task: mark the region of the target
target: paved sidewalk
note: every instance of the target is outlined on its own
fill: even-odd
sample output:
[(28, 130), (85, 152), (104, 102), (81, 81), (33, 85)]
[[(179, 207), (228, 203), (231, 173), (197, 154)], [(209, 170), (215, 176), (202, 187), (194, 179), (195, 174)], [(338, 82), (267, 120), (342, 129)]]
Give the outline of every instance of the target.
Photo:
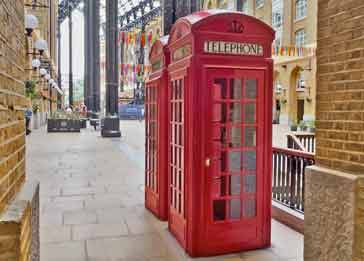
[[(90, 129), (84, 130), (79, 134), (47, 134), (45, 130), (34, 131), (27, 139), (27, 171), (28, 179), (38, 179), (41, 184), (41, 261), (152, 261), (189, 260), (168, 232), (166, 223), (160, 222), (144, 209), (144, 194), (143, 190), (144, 176), (144, 124), (137, 121), (122, 121), (121, 125), (123, 137), (119, 139), (105, 139), (100, 137), (100, 133)], [(197, 259), (199, 260), (256, 261), (301, 261), (303, 253), (303, 236), (276, 222), (273, 222), (272, 235), (274, 245), (270, 249), (210, 258)]]

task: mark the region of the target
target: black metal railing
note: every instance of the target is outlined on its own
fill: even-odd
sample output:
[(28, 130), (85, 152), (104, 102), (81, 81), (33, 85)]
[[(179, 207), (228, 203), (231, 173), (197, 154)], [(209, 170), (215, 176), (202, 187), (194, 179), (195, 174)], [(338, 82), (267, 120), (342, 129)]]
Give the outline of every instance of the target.
[(276, 201), (292, 209), (304, 213), (305, 177), (305, 170), (307, 166), (314, 165), (315, 162), (313, 153), (306, 152), (290, 149), (277, 148), (273, 147), (273, 153), (272, 198)]

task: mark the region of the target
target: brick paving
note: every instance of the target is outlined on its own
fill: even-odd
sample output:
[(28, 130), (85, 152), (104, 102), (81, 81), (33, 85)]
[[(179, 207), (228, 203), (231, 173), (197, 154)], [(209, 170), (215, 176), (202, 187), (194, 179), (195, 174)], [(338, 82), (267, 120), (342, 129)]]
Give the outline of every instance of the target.
[[(47, 134), (45, 130), (34, 131), (27, 139), (27, 179), (38, 179), (41, 184), (41, 215), (40, 219), (41, 243), (41, 261), (151, 261), (190, 260), (168, 232), (166, 223), (160, 222), (144, 208), (144, 194), (143, 190), (144, 176), (144, 124), (137, 121), (121, 121), (123, 138), (119, 139), (102, 139), (99, 133), (90, 129), (84, 130), (79, 134)], [(272, 247), (269, 249), (209, 258), (198, 259), (198, 260), (257, 261), (301, 261), (303, 253), (303, 236), (278, 223), (273, 220), (272, 233)]]

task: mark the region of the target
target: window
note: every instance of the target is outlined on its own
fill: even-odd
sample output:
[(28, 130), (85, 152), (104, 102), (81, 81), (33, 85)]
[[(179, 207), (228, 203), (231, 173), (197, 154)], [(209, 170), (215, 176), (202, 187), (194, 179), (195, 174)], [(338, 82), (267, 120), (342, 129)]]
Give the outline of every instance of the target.
[(243, 0), (242, 3), (242, 12), (246, 14), (248, 13), (248, 0)]
[(263, 6), (264, 4), (264, 0), (255, 0), (256, 8), (259, 8)]
[(303, 47), (301, 46), (305, 45), (305, 33), (304, 29), (299, 29), (301, 30), (296, 31), (295, 36), (295, 43), (297, 47)]
[(306, 17), (307, 13), (307, 0), (296, 0), (296, 20), (302, 19), (302, 18)]
[(274, 43), (275, 46), (280, 46), (281, 44), (283, 33), (283, 0), (272, 0), (272, 25), (276, 32), (276, 37)]

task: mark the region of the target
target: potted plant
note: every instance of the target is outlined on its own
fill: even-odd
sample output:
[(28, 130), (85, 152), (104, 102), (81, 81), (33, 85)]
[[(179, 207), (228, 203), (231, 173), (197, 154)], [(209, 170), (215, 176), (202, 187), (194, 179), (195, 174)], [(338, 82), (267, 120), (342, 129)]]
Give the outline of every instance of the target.
[(307, 127), (306, 122), (302, 120), (303, 121), (300, 121), (299, 125), (299, 129), (302, 131), (307, 131)]
[(296, 121), (292, 121), (292, 123), (290, 125), (290, 130), (294, 132), (297, 131), (297, 125)]
[(308, 121), (307, 124), (307, 130), (311, 133), (315, 133), (315, 121), (311, 120), (313, 121)]
[(36, 94), (36, 82), (32, 80), (29, 80), (25, 81), (25, 93), (26, 97), (30, 98), (31, 100), (35, 98)]

